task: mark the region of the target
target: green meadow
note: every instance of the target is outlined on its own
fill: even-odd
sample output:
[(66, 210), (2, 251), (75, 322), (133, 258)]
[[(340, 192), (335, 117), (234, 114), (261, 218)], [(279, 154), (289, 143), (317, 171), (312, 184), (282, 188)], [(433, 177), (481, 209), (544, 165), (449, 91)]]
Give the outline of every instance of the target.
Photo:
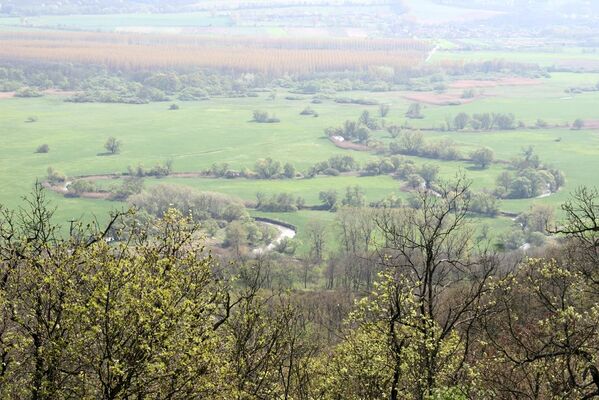
[[(342, 105), (326, 99), (322, 104), (311, 104), (309, 95), (301, 100), (286, 100), (287, 93), (279, 92), (275, 100), (268, 100), (265, 93), (256, 98), (214, 99), (197, 102), (178, 102), (180, 109), (171, 111), (168, 103), (153, 103), (144, 105), (67, 103), (63, 98), (54, 96), (32, 99), (0, 99), (0, 203), (15, 207), (38, 179), (43, 180), (49, 165), (68, 176), (125, 172), (127, 167), (142, 164), (147, 167), (171, 159), (176, 172), (202, 171), (215, 163), (227, 162), (232, 168), (252, 167), (258, 159), (270, 157), (283, 163), (292, 162), (300, 172), (335, 155), (350, 154), (363, 164), (380, 156), (373, 153), (343, 150), (334, 146), (323, 133), (326, 127), (341, 125), (347, 119), (357, 119), (364, 109), (377, 114), (377, 106)], [(451, 139), (464, 155), (480, 146), (493, 148), (497, 159), (508, 160), (518, 155), (523, 147), (532, 146), (544, 162), (565, 171), (568, 183), (562, 191), (544, 199), (502, 201), (501, 210), (512, 212), (525, 211), (534, 201), (558, 208), (575, 188), (582, 185), (597, 185), (599, 166), (599, 131), (561, 128), (484, 132), (440, 132), (424, 131), (427, 141)], [(570, 86), (598, 83), (598, 74), (554, 74), (537, 86), (487, 88), (483, 99), (461, 106), (424, 106), (424, 119), (409, 121), (415, 127), (436, 127), (457, 113), (502, 112), (514, 113), (517, 119), (532, 125), (538, 117), (552, 124), (564, 124), (579, 118), (590, 120), (598, 118), (599, 92), (580, 94), (567, 99), (564, 90)], [(361, 186), (368, 202), (379, 200), (393, 193), (403, 197), (409, 195), (401, 190), (402, 182), (388, 176), (364, 177), (346, 176), (288, 180), (265, 180), (189, 178), (146, 179), (146, 186), (164, 183), (190, 186), (200, 190), (220, 192), (236, 196), (251, 204), (259, 191), (268, 194), (288, 193), (303, 197), (310, 206), (320, 204), (318, 196), (321, 191), (336, 189), (342, 196), (347, 186)], [(101, 200), (69, 199), (51, 193), (59, 221), (95, 216), (102, 220), (111, 209), (127, 207), (125, 204)], [(476, 190), (493, 189), (496, 178), (506, 167), (497, 163), (487, 170), (474, 169), (469, 162), (451, 162), (414, 158), (417, 164), (438, 164), (441, 178), (449, 179), (460, 171), (467, 174)], [(405, 112), (411, 102), (403, 98), (401, 92), (375, 93), (338, 93), (338, 97), (371, 98), (391, 105), (391, 111), (385, 121), (388, 125), (406, 123)], [(312, 217), (331, 221), (335, 214), (315, 211), (303, 211), (292, 214), (271, 214), (271, 216), (302, 226)], [(112, 156), (102, 155), (104, 142), (111, 135), (122, 141), (122, 153)], [(251, 121), (254, 109), (267, 111), (281, 120), (279, 124), (258, 124)], [(509, 229), (511, 220), (485, 219), (484, 223), (501, 230)], [(319, 117), (301, 116), (300, 112), (309, 105), (319, 113)], [(384, 130), (373, 135), (385, 144), (392, 140)], [(46, 142), (50, 148), (49, 154), (35, 154), (35, 149)]]

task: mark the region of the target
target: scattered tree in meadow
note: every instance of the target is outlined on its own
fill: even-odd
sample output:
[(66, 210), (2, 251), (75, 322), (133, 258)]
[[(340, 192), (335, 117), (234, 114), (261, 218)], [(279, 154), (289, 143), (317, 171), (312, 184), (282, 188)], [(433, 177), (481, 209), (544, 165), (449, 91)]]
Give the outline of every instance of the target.
[(333, 210), (337, 207), (337, 202), (338, 194), (336, 190), (330, 189), (331, 190), (320, 192), (319, 194), (319, 198), (327, 210)]
[(469, 155), (471, 159), (479, 168), (484, 169), (488, 168), (494, 160), (494, 154), (493, 150), (487, 147), (483, 147), (476, 150)]
[(268, 112), (259, 110), (257, 110), (253, 112), (253, 121), (259, 123), (276, 123), (280, 122), (280, 120), (274, 116), (270, 116)]
[(583, 127), (584, 129), (585, 124), (584, 120), (583, 120), (579, 118), (575, 120), (572, 125), (574, 130), (581, 130)]
[(66, 176), (53, 168), (51, 166), (47, 168), (47, 179), (50, 184), (53, 184), (62, 183), (66, 181)]
[(118, 154), (121, 150), (121, 142), (114, 137), (110, 136), (112, 137), (109, 137), (104, 145), (104, 147), (107, 151), (110, 154), (115, 155), (113, 154)]
[(380, 105), (379, 106), (379, 114), (381, 118), (386, 118), (389, 113), (390, 109), (390, 106), (387, 104), (382, 104)]
[(38, 146), (36, 150), (36, 153), (41, 154), (48, 153), (50, 149), (48, 144), (43, 144), (39, 146)]
[(424, 118), (422, 114), (422, 108), (421, 104), (417, 103), (414, 103), (409, 106), (407, 113), (406, 111), (406, 117), (407, 117), (411, 119), (420, 119)]

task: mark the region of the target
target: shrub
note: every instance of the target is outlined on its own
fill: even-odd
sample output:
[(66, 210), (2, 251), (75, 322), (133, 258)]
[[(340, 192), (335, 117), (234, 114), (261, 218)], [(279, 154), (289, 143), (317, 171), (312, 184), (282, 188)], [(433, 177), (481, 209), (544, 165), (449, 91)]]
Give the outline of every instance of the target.
[(36, 153), (48, 153), (50, 149), (48, 144), (43, 144), (39, 146), (38, 146), (36, 150)]
[(25, 88), (21, 88), (15, 93), (15, 97), (26, 98), (31, 98), (40, 97), (44, 95), (36, 89), (35, 88), (27, 87), (23, 87)]
[(299, 114), (302, 115), (307, 116), (311, 115), (312, 116), (317, 115), (317, 114), (314, 110), (309, 107), (307, 107)]
[(169, 110), (179, 110), (180, 107), (176, 104), (171, 104), (169, 108)]
[(87, 180), (77, 180), (68, 186), (68, 190), (67, 197), (80, 197), (83, 193), (87, 193), (96, 191), (95, 185), (91, 182)]
[(414, 103), (409, 106), (408, 112), (407, 110), (406, 114), (406, 118), (407, 117), (411, 119), (420, 119), (424, 118), (421, 112), (422, 108), (422, 106), (418, 103)]
[(66, 176), (63, 174), (53, 169), (53, 167), (48, 167), (47, 170), (47, 179), (51, 184), (62, 183), (66, 181)]
[(584, 128), (585, 124), (584, 120), (583, 120), (579, 118), (575, 120), (572, 125), (573, 129), (579, 130), (583, 128)]
[(482, 169), (486, 168), (493, 162), (494, 158), (494, 154), (493, 150), (487, 147), (483, 147), (478, 149), (471, 153), (470, 157), (474, 163)]

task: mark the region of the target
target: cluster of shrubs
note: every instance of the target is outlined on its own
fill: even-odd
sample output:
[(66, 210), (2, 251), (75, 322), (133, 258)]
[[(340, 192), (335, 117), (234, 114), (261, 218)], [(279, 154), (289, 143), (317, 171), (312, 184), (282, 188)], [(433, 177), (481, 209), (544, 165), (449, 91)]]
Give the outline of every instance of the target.
[(310, 107), (307, 107), (299, 114), (305, 116), (309, 116), (318, 117), (319, 115), (317, 112)]
[(23, 87), (18, 89), (15, 93), (15, 97), (25, 98), (29, 98), (42, 97), (43, 95), (38, 89), (30, 87)]
[(246, 245), (257, 246), (263, 244), (270, 244), (277, 236), (277, 232), (274, 228), (261, 224), (257, 224), (249, 215), (243, 203), (238, 199), (219, 193), (198, 191), (184, 186), (170, 185), (158, 185), (129, 198), (129, 204), (153, 217), (162, 217), (168, 209), (175, 208), (185, 215), (191, 216), (211, 238), (216, 236), (217, 232), (224, 229), (225, 233), (224, 246), (238, 248)]
[(359, 171), (360, 167), (359, 163), (351, 156), (346, 155), (344, 156), (339, 155), (329, 158), (328, 160), (317, 163), (308, 169), (306, 176), (309, 177), (313, 177), (319, 175), (337, 176), (344, 172)]
[(341, 206), (350, 207), (365, 207), (365, 194), (363, 189), (359, 186), (350, 186), (345, 189), (345, 194), (343, 198), (339, 198), (339, 193), (335, 189), (319, 192), (319, 198), (322, 203), (322, 208), (326, 210), (335, 211)]
[(259, 179), (291, 179), (302, 176), (298, 174), (294, 165), (290, 163), (283, 164), (279, 161), (268, 158), (257, 160), (253, 170), (246, 168), (239, 170), (231, 169), (228, 163), (216, 163), (203, 173), (206, 175), (222, 178), (234, 179), (236, 178)]
[(343, 104), (352, 104), (363, 105), (368, 106), (377, 105), (380, 103), (379, 102), (375, 100), (363, 99), (359, 99), (344, 97), (341, 97), (334, 100), (336, 103)]
[(270, 116), (268, 112), (259, 110), (255, 110), (253, 113), (253, 121), (259, 123), (279, 123), (281, 119), (279, 119), (274, 116)]
[(157, 163), (154, 167), (147, 169), (142, 164), (138, 164), (136, 167), (128, 166), (127, 169), (127, 175), (133, 177), (141, 178), (146, 177), (165, 177), (170, 175), (173, 171), (173, 160), (167, 160), (164, 164)]
[(427, 143), (421, 131), (406, 130), (401, 132), (398, 136), (396, 141), (389, 143), (389, 152), (393, 155), (402, 155), (415, 156), (434, 159), (449, 160), (460, 160), (462, 156), (452, 140), (444, 140), (439, 142)]
[(51, 184), (55, 184), (62, 183), (66, 182), (66, 176), (62, 173), (56, 170), (52, 167), (51, 166), (47, 168), (47, 181)]
[(206, 192), (200, 192), (188, 187), (175, 185), (163, 185), (165, 184), (151, 187), (141, 193), (129, 198), (129, 203), (139, 209), (144, 210), (154, 217), (162, 217), (169, 208), (176, 208), (185, 215), (189, 215), (193, 217), (194, 221), (200, 222), (210, 219), (227, 222), (248, 218), (248, 213), (243, 203), (239, 200), (229, 196), (220, 193)]
[(305, 207), (305, 200), (301, 197), (296, 197), (286, 193), (282, 193), (277, 195), (273, 195), (269, 197), (263, 193), (257, 193), (256, 198), (256, 208), (258, 211), (271, 212), (295, 212)]
[(368, 205), (372, 208), (382, 208), (393, 209), (400, 208), (404, 206), (402, 199), (393, 193), (378, 201), (372, 202)]
[(571, 87), (565, 90), (566, 93), (571, 94), (578, 94), (591, 92), (595, 92), (599, 91), (599, 83), (595, 84), (597, 85), (591, 86), (579, 86)]
[(469, 203), (469, 211), (473, 213), (479, 214), (490, 217), (496, 217), (499, 213), (499, 200), (491, 193), (485, 191), (481, 192), (469, 192), (467, 196)]
[[(329, 137), (340, 137), (347, 141), (362, 144), (368, 144), (371, 136), (371, 131), (375, 131), (381, 129), (381, 125), (378, 120), (372, 117), (369, 111), (363, 111), (363, 112), (357, 121), (346, 120), (342, 126), (338, 127), (330, 127), (325, 130), (325, 134)], [(388, 112), (388, 108), (384, 110), (384, 116)], [(381, 115), (383, 112), (384, 108), (381, 106)]]
[(514, 115), (510, 113), (485, 113), (475, 114), (471, 116), (466, 113), (460, 113), (453, 118), (449, 118), (441, 126), (440, 130), (444, 131), (461, 130), (468, 128), (475, 130), (489, 131), (492, 130), (510, 130), (515, 129), (518, 125), (522, 127), (523, 123), (516, 123), (516, 119)]
[(512, 160), (510, 167), (511, 171), (505, 171), (497, 177), (497, 187), (494, 192), (497, 197), (514, 199), (529, 198), (537, 197), (541, 195), (556, 192), (565, 184), (565, 175), (558, 169), (543, 165), (531, 146), (523, 150), (521, 156)]

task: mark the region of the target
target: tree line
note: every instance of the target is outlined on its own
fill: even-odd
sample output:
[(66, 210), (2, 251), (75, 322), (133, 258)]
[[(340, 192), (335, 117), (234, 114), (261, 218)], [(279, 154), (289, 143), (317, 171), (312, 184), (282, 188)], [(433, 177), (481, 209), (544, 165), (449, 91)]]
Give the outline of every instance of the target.
[[(341, 252), (326, 263), (322, 281), (312, 290), (285, 290), (285, 279), (276, 267), (303, 270), (308, 277), (311, 271), (295, 261), (273, 257), (241, 258), (232, 264), (204, 252), (195, 221), (170, 208), (160, 218), (144, 224), (129, 213), (115, 213), (105, 227), (74, 222), (65, 236), (53, 222), (53, 213), (39, 187), (17, 211), (2, 209), (0, 229), (0, 358), (0, 392), (4, 398), (42, 399), (195, 398), (232, 399), (451, 399), (484, 398), (589, 399), (599, 395), (599, 320), (597, 280), (597, 215), (599, 192), (581, 187), (563, 207), (565, 218), (552, 232), (560, 235), (559, 241), (524, 259), (516, 254), (503, 258), (473, 240), (467, 217), (469, 183), (460, 177), (439, 187), (439, 196), (420, 190), (420, 209), (346, 209), (340, 214)], [(107, 233), (117, 228), (124, 234), (118, 241), (107, 241)], [(319, 240), (324, 234), (316, 223), (306, 234)], [(314, 261), (322, 257), (324, 249), (317, 246), (311, 254)]]

